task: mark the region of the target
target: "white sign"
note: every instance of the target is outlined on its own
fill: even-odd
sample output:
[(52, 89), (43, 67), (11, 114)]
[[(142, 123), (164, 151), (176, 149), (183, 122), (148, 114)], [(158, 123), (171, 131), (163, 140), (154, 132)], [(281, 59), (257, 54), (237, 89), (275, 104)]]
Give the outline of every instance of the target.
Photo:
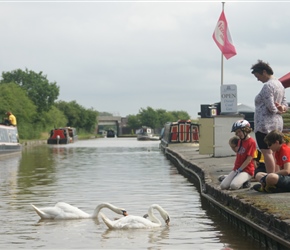
[(221, 85), (220, 91), (221, 93), (221, 113), (237, 113), (237, 86), (233, 84), (229, 84), (231, 85)]

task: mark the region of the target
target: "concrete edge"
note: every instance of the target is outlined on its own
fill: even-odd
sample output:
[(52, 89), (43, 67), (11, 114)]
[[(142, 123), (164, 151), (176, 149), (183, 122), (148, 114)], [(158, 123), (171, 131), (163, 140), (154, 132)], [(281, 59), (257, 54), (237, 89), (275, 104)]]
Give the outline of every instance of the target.
[[(223, 191), (214, 186), (207, 173), (206, 173), (199, 167), (186, 160), (179, 154), (169, 148), (165, 148), (164, 153), (169, 160), (177, 167), (178, 171), (196, 185), (201, 195), (209, 202), (224, 213), (232, 216), (252, 229), (263, 235), (263, 237), (260, 235), (254, 238), (262, 244), (275, 249), (290, 249), (290, 228), (288, 224), (280, 220), (273, 215), (262, 211), (251, 204), (239, 198), (237, 193)], [(254, 235), (248, 235), (252, 237)]]

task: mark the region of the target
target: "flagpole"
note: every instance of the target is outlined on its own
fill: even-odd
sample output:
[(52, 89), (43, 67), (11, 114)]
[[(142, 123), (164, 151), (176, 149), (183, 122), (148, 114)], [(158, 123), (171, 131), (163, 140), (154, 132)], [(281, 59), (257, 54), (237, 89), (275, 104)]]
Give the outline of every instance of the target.
[[(223, 63), (224, 61), (223, 54), (221, 51), (221, 85), (223, 85)], [(225, 2), (222, 2), (222, 11), (224, 11), (224, 6)]]

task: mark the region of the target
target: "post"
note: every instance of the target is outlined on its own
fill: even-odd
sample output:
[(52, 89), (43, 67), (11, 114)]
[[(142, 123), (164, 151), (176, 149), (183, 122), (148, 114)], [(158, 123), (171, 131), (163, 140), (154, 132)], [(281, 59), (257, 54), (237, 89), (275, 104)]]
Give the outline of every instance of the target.
[[(224, 61), (223, 54), (221, 51), (221, 85), (223, 85), (223, 63)], [(222, 2), (222, 11), (224, 11), (224, 6), (225, 2)]]

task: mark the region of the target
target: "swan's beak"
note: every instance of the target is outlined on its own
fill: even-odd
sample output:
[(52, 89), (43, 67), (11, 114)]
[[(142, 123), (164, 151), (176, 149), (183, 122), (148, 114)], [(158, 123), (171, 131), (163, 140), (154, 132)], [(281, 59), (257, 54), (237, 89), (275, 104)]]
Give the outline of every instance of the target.
[(165, 221), (167, 225), (168, 226), (169, 226), (170, 218), (168, 217)]
[(123, 216), (127, 216), (129, 214), (124, 210), (122, 210), (123, 214)]

